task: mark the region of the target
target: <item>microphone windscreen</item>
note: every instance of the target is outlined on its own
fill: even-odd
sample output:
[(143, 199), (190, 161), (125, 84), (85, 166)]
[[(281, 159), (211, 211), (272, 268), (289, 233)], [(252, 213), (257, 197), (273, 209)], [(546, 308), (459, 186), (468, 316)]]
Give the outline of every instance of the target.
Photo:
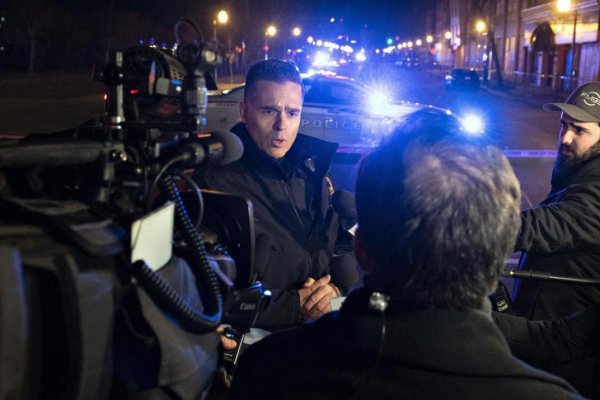
[(244, 148), (243, 144), (239, 137), (235, 134), (231, 132), (225, 131), (215, 131), (211, 132), (211, 136), (223, 143), (225, 150), (223, 158), (219, 162), (220, 165), (224, 165), (239, 160), (243, 154)]
[(353, 226), (357, 224), (357, 213), (356, 208), (355, 199), (353, 194), (346, 190), (341, 189), (335, 191), (332, 196), (331, 199), (332, 208), (341, 218), (345, 229), (348, 229)]
[(335, 285), (341, 290), (344, 295), (348, 293), (351, 289), (355, 287), (359, 281), (358, 266), (354, 257), (350, 254), (342, 254), (340, 255), (336, 255), (331, 259), (329, 267), (330, 267), (331, 281)]

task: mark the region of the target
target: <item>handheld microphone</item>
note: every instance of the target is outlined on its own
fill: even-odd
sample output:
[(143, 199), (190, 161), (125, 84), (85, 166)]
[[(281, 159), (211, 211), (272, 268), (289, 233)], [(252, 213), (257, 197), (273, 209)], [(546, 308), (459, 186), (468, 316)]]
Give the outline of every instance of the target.
[(348, 231), (353, 237), (358, 226), (357, 223), (357, 214), (355, 200), (354, 196), (347, 190), (340, 189), (335, 191), (331, 197), (331, 202), (333, 210), (340, 216), (342, 228), (347, 231)]
[(501, 276), (508, 277), (526, 279), (546, 281), (579, 285), (600, 286), (600, 279), (592, 278), (585, 278), (573, 276), (556, 276), (549, 273), (530, 270), (522, 270), (506, 269), (501, 272)]
[(231, 163), (241, 158), (244, 149), (241, 141), (238, 136), (230, 132), (224, 131), (216, 131), (208, 133), (198, 134), (198, 140), (190, 143), (186, 144), (182, 150), (184, 157), (182, 162), (186, 167), (197, 166), (202, 164), (223, 165)]

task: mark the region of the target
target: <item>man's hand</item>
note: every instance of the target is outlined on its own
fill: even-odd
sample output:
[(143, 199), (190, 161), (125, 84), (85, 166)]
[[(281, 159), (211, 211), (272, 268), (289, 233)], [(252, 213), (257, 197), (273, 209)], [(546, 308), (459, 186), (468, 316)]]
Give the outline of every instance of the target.
[(317, 280), (310, 278), (304, 283), (303, 288), (299, 290), (301, 312), (305, 319), (313, 320), (318, 318), (324, 314), (331, 311), (330, 299), (340, 296), (340, 292), (338, 288), (330, 282), (331, 278), (331, 275), (326, 275)]
[(234, 340), (227, 338), (224, 334), (225, 326), (221, 325), (215, 330), (220, 334), (221, 345), (225, 350), (229, 350), (233, 349), (237, 346), (237, 342)]

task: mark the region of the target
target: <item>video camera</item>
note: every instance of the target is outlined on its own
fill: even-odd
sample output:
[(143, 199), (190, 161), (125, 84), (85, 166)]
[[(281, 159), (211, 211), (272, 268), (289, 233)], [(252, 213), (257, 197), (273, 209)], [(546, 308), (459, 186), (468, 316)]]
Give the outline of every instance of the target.
[[(103, 69), (97, 74), (106, 85), (106, 111), (101, 121), (91, 121), (76, 129), (52, 134), (31, 134), (20, 140), (0, 145), (0, 318), (0, 365), (11, 365), (0, 369), (0, 398), (132, 398), (139, 395), (161, 395), (165, 398), (198, 398), (209, 386), (216, 367), (219, 338), (214, 329), (224, 320), (243, 332), (251, 327), (270, 294), (253, 278), (254, 240), (252, 205), (244, 198), (202, 190), (189, 176), (189, 169), (232, 162), (242, 156), (243, 146), (236, 136), (228, 132), (204, 132), (208, 88), (217, 88), (209, 72), (220, 62), (213, 43), (203, 42), (201, 33), (193, 22), (184, 18), (175, 25), (177, 47), (172, 51), (136, 46), (124, 52), (111, 52)], [(209, 234), (217, 238), (207, 245)]]

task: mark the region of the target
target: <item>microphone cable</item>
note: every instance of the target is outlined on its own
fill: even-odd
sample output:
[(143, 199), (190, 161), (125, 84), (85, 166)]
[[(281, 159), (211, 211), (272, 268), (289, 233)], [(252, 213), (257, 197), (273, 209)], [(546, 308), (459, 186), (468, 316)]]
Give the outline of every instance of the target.
[(389, 297), (379, 292), (374, 292), (369, 296), (368, 308), (378, 313), (381, 317), (381, 327), (375, 362), (374, 362), (372, 367), (368, 370), (360, 385), (358, 385), (357, 389), (353, 396), (349, 399), (352, 400), (357, 399), (359, 395), (369, 382), (375, 371), (378, 367), (381, 361), (386, 333), (386, 326), (385, 311), (389, 304)]

